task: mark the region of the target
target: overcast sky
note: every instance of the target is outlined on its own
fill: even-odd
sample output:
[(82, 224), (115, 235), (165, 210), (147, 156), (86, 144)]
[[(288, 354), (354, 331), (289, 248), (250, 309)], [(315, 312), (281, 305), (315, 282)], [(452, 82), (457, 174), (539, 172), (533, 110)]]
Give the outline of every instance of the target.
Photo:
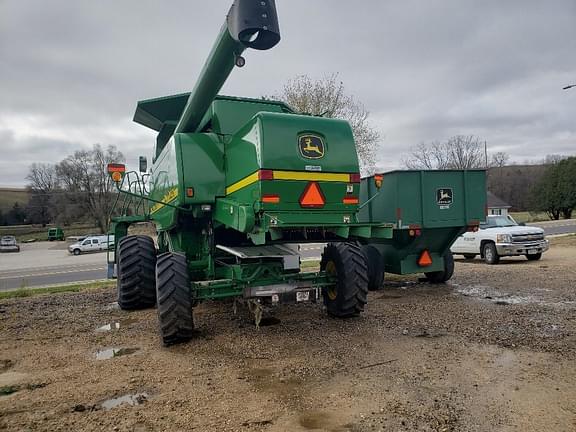
[[(282, 36), (281, 44), (267, 52), (247, 51), (247, 67), (235, 70), (221, 94), (256, 97), (278, 92), (287, 79), (304, 73), (316, 78), (338, 71), (347, 91), (363, 102), (371, 113), (371, 122), (382, 134), (378, 163), (383, 170), (396, 168), (411, 146), (460, 134), (474, 134), (488, 141), (489, 151), (506, 151), (514, 161), (539, 160), (550, 154), (576, 154), (576, 89), (562, 91), (563, 86), (576, 83), (576, 0), (497, 0), (406, 0), (398, 1), (276, 0)], [(137, 100), (177, 93), (190, 90), (219, 30), (232, 0), (145, 1), (0, 0), (0, 186), (22, 186), (32, 162), (57, 162), (75, 150), (90, 147), (95, 143), (117, 145), (134, 167), (139, 154), (150, 155), (156, 134), (131, 121)]]

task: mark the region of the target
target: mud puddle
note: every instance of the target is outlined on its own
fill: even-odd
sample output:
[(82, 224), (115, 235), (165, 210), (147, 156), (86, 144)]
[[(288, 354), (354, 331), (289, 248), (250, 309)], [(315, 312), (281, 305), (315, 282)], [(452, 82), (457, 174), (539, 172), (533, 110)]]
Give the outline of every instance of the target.
[(130, 394), (125, 395), (114, 398), (108, 399), (101, 403), (101, 408), (105, 410), (109, 410), (123, 405), (133, 406), (140, 405), (147, 401), (149, 397), (149, 393), (143, 392), (142, 393)]
[(112, 331), (118, 330), (125, 327), (129, 325), (137, 322), (138, 320), (132, 318), (129, 318), (125, 319), (109, 323), (99, 327), (94, 331), (97, 333), (104, 333)]
[(96, 360), (106, 360), (114, 358), (133, 354), (140, 350), (140, 348), (112, 347), (114, 348), (106, 348), (96, 351), (95, 356)]

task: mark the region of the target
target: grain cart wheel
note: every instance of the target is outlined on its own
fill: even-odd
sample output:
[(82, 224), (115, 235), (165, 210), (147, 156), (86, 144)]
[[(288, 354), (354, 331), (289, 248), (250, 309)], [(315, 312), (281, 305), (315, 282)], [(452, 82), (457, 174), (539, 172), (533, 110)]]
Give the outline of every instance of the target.
[(368, 268), (366, 259), (359, 245), (349, 243), (329, 243), (325, 248), (322, 256), (320, 268), (335, 279), (335, 284), (323, 288), (323, 298), (329, 315), (341, 318), (357, 316), (362, 312), (367, 301), (368, 285)]
[(150, 237), (138, 235), (124, 237), (119, 242), (117, 251), (118, 257), (117, 279), (118, 297), (118, 303), (121, 309), (126, 310), (137, 310), (152, 307), (156, 304), (155, 274), (156, 260), (156, 251), (154, 243)]
[(434, 272), (430, 272), (424, 273), (428, 281), (433, 284), (444, 283), (450, 279), (453, 275), (454, 271), (454, 261), (453, 257), (452, 252), (448, 250), (444, 256), (444, 270)]
[(375, 291), (381, 289), (384, 281), (384, 265), (382, 256), (376, 247), (369, 245), (362, 246), (362, 251), (365, 255), (368, 271), (368, 291)]
[(188, 341), (193, 337), (194, 326), (192, 309), (193, 301), (191, 290), (186, 258), (184, 254), (167, 252), (159, 255), (156, 267), (156, 284), (158, 303), (158, 312), (160, 331), (163, 343), (167, 346)]
[(498, 254), (495, 244), (491, 242), (488, 242), (484, 244), (483, 249), (483, 255), (484, 259), (487, 264), (498, 264), (500, 260), (500, 256)]

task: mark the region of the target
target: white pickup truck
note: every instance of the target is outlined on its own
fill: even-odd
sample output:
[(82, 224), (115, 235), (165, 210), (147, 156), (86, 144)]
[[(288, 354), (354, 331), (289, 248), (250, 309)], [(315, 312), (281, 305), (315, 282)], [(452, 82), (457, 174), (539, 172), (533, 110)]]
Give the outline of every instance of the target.
[(68, 249), (71, 254), (78, 255), (82, 253), (87, 253), (91, 252), (104, 251), (114, 246), (114, 235), (100, 235), (98, 236), (89, 236), (76, 243), (69, 245)]
[(497, 264), (502, 256), (517, 256), (524, 255), (529, 260), (539, 260), (544, 252), (548, 250), (549, 244), (545, 237), (544, 232), (542, 228), (519, 225), (511, 216), (487, 216), (485, 223), (481, 223), (478, 232), (467, 232), (458, 238), (451, 247), (452, 254), (462, 255), (467, 259), (473, 259), (479, 254), (489, 264)]

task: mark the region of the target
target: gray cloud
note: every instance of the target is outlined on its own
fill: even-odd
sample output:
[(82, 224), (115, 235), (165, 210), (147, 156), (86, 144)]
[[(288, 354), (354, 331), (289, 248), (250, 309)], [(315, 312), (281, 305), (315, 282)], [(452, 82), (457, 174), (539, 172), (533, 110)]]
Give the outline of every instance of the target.
[[(454, 134), (476, 134), (487, 140), (490, 149), (507, 152), (517, 161), (540, 159), (551, 153), (576, 154), (576, 90), (560, 91), (562, 86), (576, 81), (576, 3), (571, 0), (544, 2), (533, 0), (498, 1), (446, 0), (439, 2), (408, 0), (401, 2), (359, 2), (320, 0), (277, 0), (283, 41), (271, 52), (247, 52), (247, 67), (235, 71), (222, 93), (256, 97), (277, 92), (288, 78), (303, 73), (316, 77), (338, 71), (347, 88), (372, 111), (372, 121), (384, 134), (379, 155), (382, 168), (398, 168), (403, 153), (419, 142), (445, 139)], [(0, 185), (24, 185), (28, 166), (32, 161), (56, 162), (78, 148), (88, 148), (94, 143), (115, 144), (134, 162), (139, 154), (150, 154), (155, 135), (130, 122), (137, 100), (190, 90), (223, 20), (231, 0), (214, 0), (209, 2), (175, 1), (75, 2), (60, 0), (0, 0), (0, 144), (5, 150), (0, 161)]]

